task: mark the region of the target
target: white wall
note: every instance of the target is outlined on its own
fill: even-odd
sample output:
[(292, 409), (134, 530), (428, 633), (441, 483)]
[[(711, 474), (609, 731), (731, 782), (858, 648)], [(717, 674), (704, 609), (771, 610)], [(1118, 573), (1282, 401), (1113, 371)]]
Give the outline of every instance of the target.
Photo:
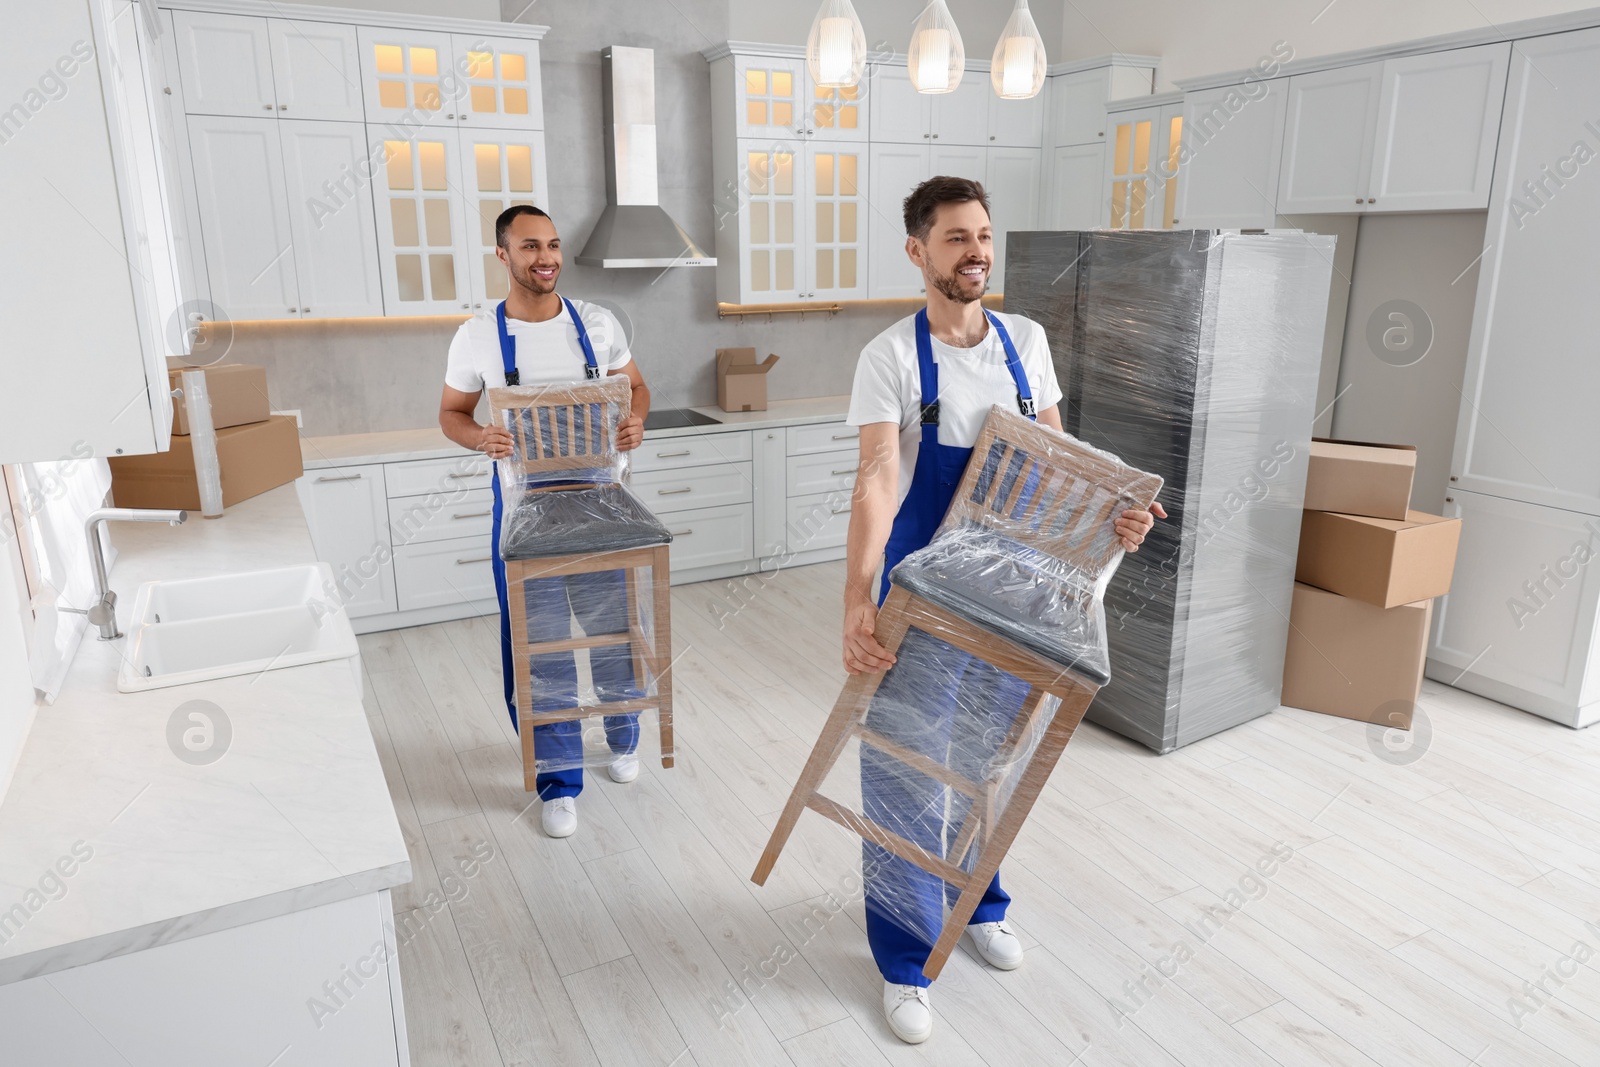
[[(785, 3), (771, 3), (758, 0), (729, 0), (729, 39), (804, 45), (820, 3), (813, 0)], [(852, 0), (862, 22), (870, 52), (886, 42), (889, 51), (906, 53), (913, 24), (928, 0)], [(968, 60), (989, 60), (1014, 4), (1009, 0), (946, 0), (961, 33)], [(1034, 0), (1029, 6), (1049, 53), (1061, 37), (1063, 0)]]
[[(1280, 39), (1291, 45), (1299, 58), (1329, 54), (1593, 7), (1594, 0), (1327, 0), (1138, 0), (1041, 0), (1033, 7), (1057, 6), (1061, 36), (1046, 43), (1058, 45), (1051, 62), (1116, 52), (1150, 54), (1164, 57), (1158, 90), (1174, 87), (1171, 80), (1250, 67)], [(1043, 29), (1042, 11), (1034, 12)]]
[[(27, 605), (19, 543), (10, 533), (9, 513), (0, 528), (0, 800), (4, 796), (35, 713), (35, 693), (32, 685), (24, 627)], [(4, 485), (0, 483), (0, 511), (9, 512)]]

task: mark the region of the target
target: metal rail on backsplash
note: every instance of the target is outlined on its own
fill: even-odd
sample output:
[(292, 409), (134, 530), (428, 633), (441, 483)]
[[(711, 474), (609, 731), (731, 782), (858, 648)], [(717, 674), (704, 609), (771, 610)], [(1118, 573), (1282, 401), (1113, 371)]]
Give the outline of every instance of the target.
[(804, 314), (823, 312), (832, 317), (844, 309), (841, 304), (835, 303), (819, 306), (791, 306), (768, 308), (718, 304), (718, 318), (737, 317), (745, 317), (766, 314), (770, 323), (772, 315), (781, 314), (800, 314), (803, 320)]

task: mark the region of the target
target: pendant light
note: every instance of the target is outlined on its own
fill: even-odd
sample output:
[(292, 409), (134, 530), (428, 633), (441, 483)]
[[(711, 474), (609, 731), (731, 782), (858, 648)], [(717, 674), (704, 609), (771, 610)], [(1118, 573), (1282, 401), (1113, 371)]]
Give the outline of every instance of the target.
[(960, 33), (944, 0), (932, 0), (914, 23), (908, 54), (909, 74), (914, 87), (920, 93), (945, 93), (953, 91), (958, 87), (964, 74), (966, 58)]
[(1046, 59), (1044, 43), (1025, 0), (1018, 0), (997, 44), (991, 61), (991, 80), (994, 91), (1003, 99), (1026, 99), (1036, 96), (1042, 89), (1046, 74)]
[(806, 50), (806, 59), (812, 80), (818, 88), (846, 88), (858, 85), (864, 73), (866, 49), (864, 30), (850, 0), (823, 0), (811, 27)]

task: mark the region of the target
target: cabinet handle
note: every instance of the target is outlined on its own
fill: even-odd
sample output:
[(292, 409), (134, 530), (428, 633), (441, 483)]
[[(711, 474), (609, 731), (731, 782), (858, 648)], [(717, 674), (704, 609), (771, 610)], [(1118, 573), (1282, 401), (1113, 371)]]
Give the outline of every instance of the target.
[(658, 490), (658, 495), (676, 495), (693, 492), (692, 487), (682, 487), (669, 490)]
[(470, 310), (470, 303), (462, 303), (461, 308)]
[(833, 476), (840, 476), (853, 474), (857, 473), (857, 468), (849, 468), (847, 469), (830, 471)]
[(1375, 203), (1375, 198), (1369, 197), (1366, 202), (1369, 204)]
[(293, 307), (287, 308), (287, 313), (294, 314), (298, 313), (297, 309)]
[(263, 104), (262, 106), (264, 110), (273, 111), (273, 104)]
[(1358, 196), (1355, 200), (1358, 205), (1364, 202), (1363, 198)]
[(454, 480), (471, 479), (482, 477), (487, 473), (481, 469), (470, 473), (452, 472), (448, 473), (447, 477)]
[(940, 135), (936, 133), (932, 134), (933, 139), (938, 139)]
[(924, 139), (928, 139), (931, 135), (927, 133), (924, 134)]
[(354, 473), (341, 476), (320, 476), (315, 479), (317, 483), (349, 481), (363, 479), (363, 473)]
[(279, 104), (277, 109), (281, 111), (283, 110), (287, 110), (287, 105)]
[(471, 518), (486, 517), (492, 515), (492, 510), (485, 510), (480, 512), (470, 513), (453, 513), (451, 517), (454, 520), (473, 519)]
[(455, 565), (466, 565), (490, 561), (492, 557), (486, 556), (480, 557), (464, 558), (455, 560)]
[(692, 455), (692, 450), (682, 450), (671, 452), (657, 452), (657, 458), (674, 458)]
[(997, 140), (996, 135), (990, 135), (989, 139), (992, 141)]
[(300, 309), (302, 314), (309, 314), (311, 310), (309, 307), (304, 307)]
[(836, 434), (832, 435), (831, 440), (837, 441), (848, 440), (855, 440), (859, 439), (859, 433), (854, 434)]
[(845, 507), (841, 508), (834, 508), (830, 509), (832, 514), (838, 515), (839, 514), (845, 514), (850, 513), (851, 509), (850, 507)]
[(689, 529), (669, 531), (673, 537), (687, 536), (693, 534), (693, 528), (687, 528)]

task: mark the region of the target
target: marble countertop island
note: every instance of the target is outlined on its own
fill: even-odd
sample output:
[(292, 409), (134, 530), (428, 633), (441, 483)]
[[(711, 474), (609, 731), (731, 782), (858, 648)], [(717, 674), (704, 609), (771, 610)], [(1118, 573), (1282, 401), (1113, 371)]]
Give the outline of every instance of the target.
[[(338, 660), (132, 694), (118, 693), (115, 680), (127, 639), (101, 643), (93, 629), (86, 634), (55, 705), (40, 707), (0, 810), (0, 985), (381, 890), (410, 881), (410, 864), (362, 705), (359, 659)], [(125, 627), (140, 583), (312, 562), (316, 558), (293, 484), (233, 505), (216, 521), (193, 514), (185, 525), (113, 523), (108, 528), (120, 554), (110, 576)], [(187, 718), (198, 707), (214, 725), (213, 734), (180, 735), (203, 721)]]

